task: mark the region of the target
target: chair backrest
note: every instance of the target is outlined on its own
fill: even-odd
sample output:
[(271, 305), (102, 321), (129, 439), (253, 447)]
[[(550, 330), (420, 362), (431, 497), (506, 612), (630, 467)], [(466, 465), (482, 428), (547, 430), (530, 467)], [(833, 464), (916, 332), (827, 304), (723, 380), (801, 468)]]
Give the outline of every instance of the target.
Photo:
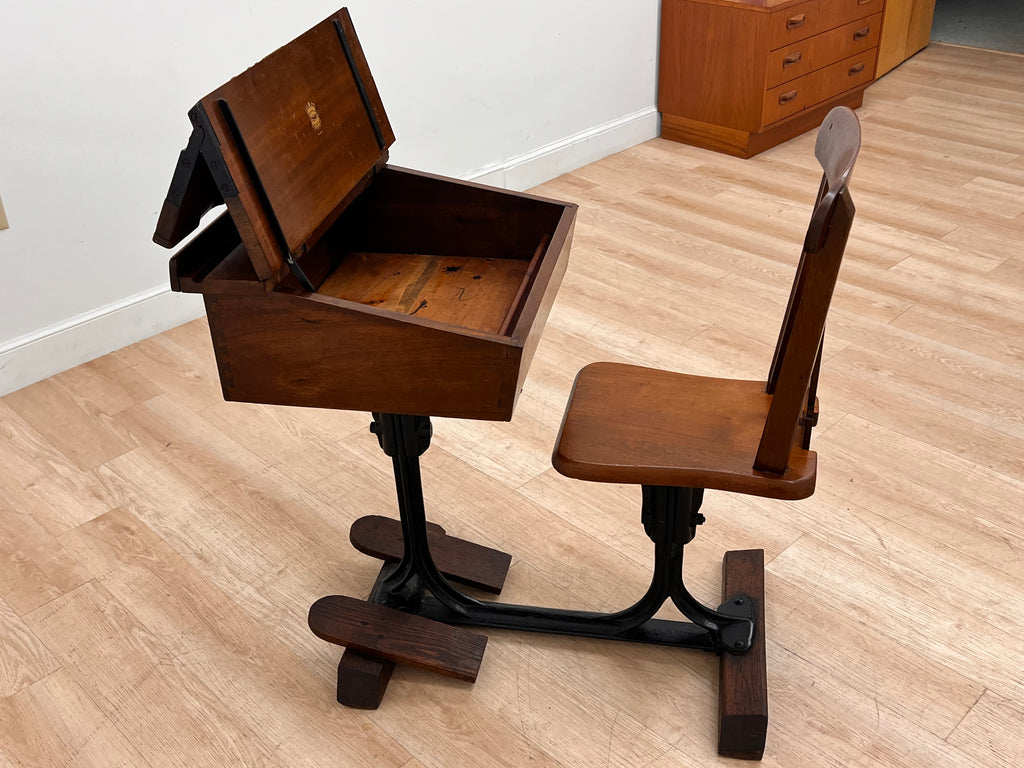
[(836, 107), (828, 113), (817, 135), (815, 154), (823, 170), (821, 181), (766, 385), (767, 392), (773, 395), (754, 465), (756, 470), (783, 474), (805, 413), (813, 413), (816, 384), (826, 317), (855, 211), (847, 186), (860, 148), (860, 125), (855, 113), (847, 107)]

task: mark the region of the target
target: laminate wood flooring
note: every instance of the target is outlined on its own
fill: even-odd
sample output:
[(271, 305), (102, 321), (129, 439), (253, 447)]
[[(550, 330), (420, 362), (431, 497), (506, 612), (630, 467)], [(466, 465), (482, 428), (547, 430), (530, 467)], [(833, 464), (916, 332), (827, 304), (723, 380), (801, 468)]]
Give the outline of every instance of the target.
[[(494, 631), (475, 685), (399, 666), (380, 710), (354, 712), (333, 702), (338, 649), (314, 637), (305, 625), (308, 606), (324, 594), (364, 595), (378, 564), (348, 546), (347, 526), (362, 514), (396, 515), (390, 466), (362, 414), (223, 403), (207, 328), (198, 320), (0, 398), (0, 766), (354, 766), (404, 768), (546, 766), (661, 768), (731, 764), (716, 757), (717, 660), (698, 652)], [(934, 44), (869, 88), (861, 111), (864, 145), (851, 188), (858, 212), (830, 318), (820, 390), (822, 417), (814, 442), (820, 465), (817, 494), (798, 503), (707, 493), (707, 521), (687, 550), (686, 579), (698, 599), (715, 603), (725, 549), (765, 548), (770, 718), (765, 766), (1006, 767), (1024, 765), (1024, 91), (1024, 57)], [(657, 139), (565, 175), (536, 191), (581, 203), (571, 263), (511, 424), (436, 419), (434, 444), (422, 460), (430, 515), (450, 533), (513, 553), (504, 600), (601, 610), (624, 607), (646, 589), (652, 547), (641, 531), (638, 488), (570, 481), (551, 470), (549, 456), (574, 374), (588, 361), (621, 361), (710, 376), (764, 377), (817, 183), (810, 134), (745, 161)]]

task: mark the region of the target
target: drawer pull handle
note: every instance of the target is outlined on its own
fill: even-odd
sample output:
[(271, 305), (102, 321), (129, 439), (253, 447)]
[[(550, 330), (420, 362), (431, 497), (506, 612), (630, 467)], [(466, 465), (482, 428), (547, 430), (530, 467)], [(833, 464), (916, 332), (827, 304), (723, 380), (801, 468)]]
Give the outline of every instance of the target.
[(872, 0), (858, 0), (858, 5), (865, 5), (870, 3), (874, 1)]
[(779, 105), (785, 104), (791, 101), (796, 97), (798, 92), (797, 89), (794, 89), (781, 94), (780, 93), (779, 100)]
[(806, 13), (802, 13), (791, 17), (786, 21), (786, 29), (794, 29), (804, 25), (806, 18)]
[(783, 67), (787, 67), (797, 63), (801, 61), (802, 57), (802, 52), (797, 52), (786, 56), (783, 60)]
[(851, 66), (848, 73), (851, 77), (852, 76), (859, 73), (865, 69), (865, 64), (862, 62)]
[(854, 32), (853, 37), (854, 40), (859, 40), (868, 37), (870, 33), (870, 25)]

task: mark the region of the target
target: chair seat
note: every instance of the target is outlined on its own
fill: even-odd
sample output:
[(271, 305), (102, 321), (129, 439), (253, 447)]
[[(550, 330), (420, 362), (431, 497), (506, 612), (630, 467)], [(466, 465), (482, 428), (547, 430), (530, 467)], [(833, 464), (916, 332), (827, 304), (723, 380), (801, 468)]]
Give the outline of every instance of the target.
[(716, 489), (781, 499), (799, 499), (812, 495), (816, 474), (816, 453), (795, 446), (784, 474), (776, 474), (752, 469), (772, 396), (765, 392), (765, 382), (700, 377), (624, 364), (598, 363), (584, 367), (576, 378), (552, 458), (553, 467), (566, 476), (589, 481)]

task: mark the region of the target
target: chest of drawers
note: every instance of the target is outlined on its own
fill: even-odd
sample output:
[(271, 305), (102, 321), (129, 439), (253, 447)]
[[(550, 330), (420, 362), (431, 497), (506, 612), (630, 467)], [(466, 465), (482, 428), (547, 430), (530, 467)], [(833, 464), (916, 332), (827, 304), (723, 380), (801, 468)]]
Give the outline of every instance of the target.
[(662, 115), (662, 137), (747, 158), (818, 125), (830, 108), (839, 105), (860, 107), (864, 88), (874, 79), (884, 0), (662, 0), (658, 105)]

